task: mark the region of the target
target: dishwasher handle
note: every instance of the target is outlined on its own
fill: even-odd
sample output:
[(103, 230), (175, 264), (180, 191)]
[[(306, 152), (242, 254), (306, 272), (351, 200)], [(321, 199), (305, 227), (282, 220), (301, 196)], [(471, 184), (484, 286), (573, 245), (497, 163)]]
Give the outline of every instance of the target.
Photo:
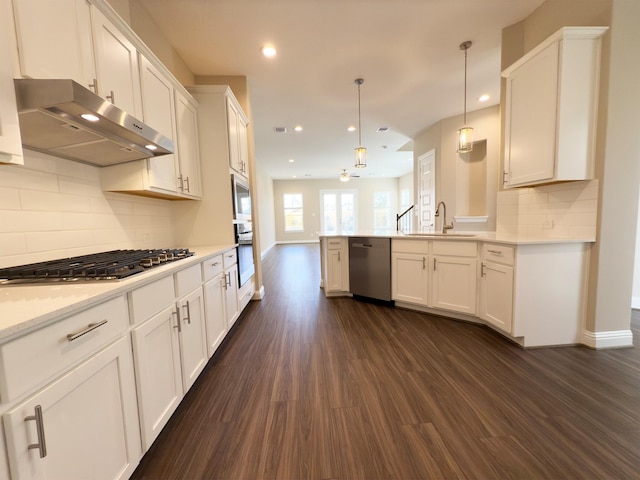
[(372, 248), (373, 246), (372, 244), (368, 243), (352, 243), (351, 246), (355, 248)]

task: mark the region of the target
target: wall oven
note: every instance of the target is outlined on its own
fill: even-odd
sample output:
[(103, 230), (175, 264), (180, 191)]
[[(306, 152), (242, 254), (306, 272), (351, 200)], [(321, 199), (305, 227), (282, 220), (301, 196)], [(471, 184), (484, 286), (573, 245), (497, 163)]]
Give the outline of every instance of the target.
[(233, 199), (234, 215), (234, 227), (235, 241), (238, 245), (237, 249), (239, 285), (241, 288), (255, 273), (253, 250), (253, 232), (251, 214), (251, 198), (249, 186), (245, 179), (237, 175), (231, 175)]

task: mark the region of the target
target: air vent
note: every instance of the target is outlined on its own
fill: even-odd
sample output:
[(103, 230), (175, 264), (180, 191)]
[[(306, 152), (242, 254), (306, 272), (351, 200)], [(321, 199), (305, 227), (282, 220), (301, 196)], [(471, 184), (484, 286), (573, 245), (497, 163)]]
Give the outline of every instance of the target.
[(385, 133), (389, 131), (390, 129), (390, 127), (380, 127), (375, 130), (379, 133)]
[(287, 128), (285, 127), (274, 127), (273, 129), (275, 133), (287, 133)]

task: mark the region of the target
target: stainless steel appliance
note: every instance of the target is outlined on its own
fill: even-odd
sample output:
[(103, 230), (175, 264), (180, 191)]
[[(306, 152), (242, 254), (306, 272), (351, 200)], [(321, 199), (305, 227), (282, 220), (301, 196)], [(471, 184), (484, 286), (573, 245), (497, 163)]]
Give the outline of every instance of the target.
[(8, 284), (69, 283), (81, 281), (98, 281), (122, 279), (143, 272), (148, 269), (170, 262), (177, 261), (195, 255), (188, 249), (171, 249), (116, 250), (80, 256), (10, 267), (0, 269), (0, 284)]
[(241, 287), (254, 275), (255, 271), (253, 252), (253, 237), (252, 224), (249, 222), (245, 222), (241, 223), (234, 223), (235, 240), (238, 245), (237, 250), (238, 274), (239, 286)]
[(360, 296), (390, 302), (391, 298), (391, 240), (387, 238), (367, 237), (349, 237), (349, 278), (350, 292), (355, 296)]
[(231, 175), (233, 200), (234, 216), (234, 220), (238, 222), (251, 222), (251, 198), (249, 185), (243, 177), (233, 174), (235, 175)]
[(173, 141), (89, 90), (83, 86), (71, 80), (45, 79), (15, 79), (16, 96), (22, 142), (25, 147), (62, 157), (102, 166), (173, 153), (174, 148)]

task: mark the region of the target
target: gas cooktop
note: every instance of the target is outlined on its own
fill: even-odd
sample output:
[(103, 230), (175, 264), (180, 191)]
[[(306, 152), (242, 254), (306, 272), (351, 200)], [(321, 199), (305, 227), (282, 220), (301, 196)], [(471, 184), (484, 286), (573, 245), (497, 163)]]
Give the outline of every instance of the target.
[(18, 284), (68, 282), (123, 279), (159, 265), (180, 260), (195, 254), (187, 249), (145, 249), (143, 250), (117, 250), (30, 264), (5, 268), (0, 268), (0, 284)]

